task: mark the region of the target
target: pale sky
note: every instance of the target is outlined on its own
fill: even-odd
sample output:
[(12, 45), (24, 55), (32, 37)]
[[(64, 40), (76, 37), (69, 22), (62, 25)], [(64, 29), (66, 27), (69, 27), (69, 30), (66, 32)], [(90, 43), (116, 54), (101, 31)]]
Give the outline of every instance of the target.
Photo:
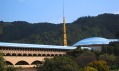
[[(63, 9), (63, 0), (0, 0), (0, 20), (8, 22), (17, 21), (26, 21), (32, 23), (45, 22), (58, 23), (62, 23)], [(74, 21), (80, 17), (85, 16), (97, 16), (98, 14), (109, 13), (119, 14), (119, 0), (64, 0), (65, 12), (65, 16), (68, 23)]]

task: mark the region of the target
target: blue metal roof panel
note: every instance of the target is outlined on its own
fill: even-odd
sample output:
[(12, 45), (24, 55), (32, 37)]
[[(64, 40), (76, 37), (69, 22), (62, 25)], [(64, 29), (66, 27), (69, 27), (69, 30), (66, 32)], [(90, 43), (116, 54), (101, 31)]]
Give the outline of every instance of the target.
[(38, 48), (51, 49), (68, 49), (68, 50), (72, 49), (76, 49), (76, 47), (72, 46), (64, 46), (50, 45), (46, 45), (34, 44), (30, 44), (16, 43), (12, 43), (0, 42), (0, 46), (3, 47), (14, 47), (27, 48)]
[(90, 37), (92, 38), (87, 38), (80, 41), (74, 44), (73, 46), (77, 46), (86, 45), (91, 45), (104, 44), (109, 44), (111, 42), (117, 41), (117, 39), (108, 39), (100, 37)]

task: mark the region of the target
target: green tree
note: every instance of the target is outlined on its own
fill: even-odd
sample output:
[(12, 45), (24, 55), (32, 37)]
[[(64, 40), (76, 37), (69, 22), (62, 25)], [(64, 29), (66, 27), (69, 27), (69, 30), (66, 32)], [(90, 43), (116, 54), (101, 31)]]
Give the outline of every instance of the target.
[(98, 70), (92, 67), (87, 66), (87, 67), (84, 68), (84, 71), (98, 71)]
[(64, 56), (62, 57), (55, 57), (51, 59), (46, 59), (46, 60), (42, 67), (39, 68), (39, 71), (80, 71), (80, 67), (78, 65), (73, 59), (69, 57)]
[(2, 53), (0, 53), (0, 71), (6, 71), (6, 69), (4, 59), (2, 55)]
[(102, 60), (107, 62), (108, 65), (108, 67), (109, 65), (112, 70), (113, 68), (117, 66), (116, 65), (117, 57), (113, 54), (108, 55), (110, 54), (103, 54), (99, 56), (99, 60)]
[(100, 61), (102, 60), (98, 61), (95, 61), (91, 62), (86, 66), (92, 67), (98, 70), (99, 71), (109, 71), (109, 68), (106, 62), (104, 61)]
[(85, 50), (87, 51), (83, 51), (85, 52), (83, 53), (78, 57), (76, 59), (77, 63), (83, 67), (85, 67), (88, 63), (93, 61), (96, 60), (95, 54), (91, 51), (89, 50)]
[(117, 31), (115, 35), (118, 40), (119, 40), (119, 30), (118, 33)]
[(67, 55), (70, 56), (75, 57), (75, 58), (79, 56), (83, 53), (85, 52), (79, 47), (77, 49), (73, 50), (67, 52)]
[(9, 67), (7, 67), (7, 71), (16, 71), (16, 68), (11, 66)]

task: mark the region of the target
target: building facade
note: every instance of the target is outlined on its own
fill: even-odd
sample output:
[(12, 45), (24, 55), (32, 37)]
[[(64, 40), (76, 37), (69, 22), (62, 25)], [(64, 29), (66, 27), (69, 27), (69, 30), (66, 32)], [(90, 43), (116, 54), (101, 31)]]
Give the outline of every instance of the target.
[(11, 65), (15, 67), (36, 67), (37, 64), (43, 64), (44, 60), (47, 58), (52, 58), (56, 56), (64, 56), (68, 50), (72, 50), (76, 48), (77, 47), (69, 46), (61, 46), (51, 45), (47, 45), (31, 44), (26, 44), (14, 43), (10, 43), (0, 42), (0, 52), (4, 53), (3, 54), (3, 56), (7, 65), (11, 66)]

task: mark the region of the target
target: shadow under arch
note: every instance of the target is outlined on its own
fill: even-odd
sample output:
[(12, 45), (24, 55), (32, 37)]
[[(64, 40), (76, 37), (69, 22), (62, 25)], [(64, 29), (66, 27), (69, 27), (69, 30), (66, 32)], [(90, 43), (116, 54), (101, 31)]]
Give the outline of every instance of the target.
[(31, 65), (43, 64), (41, 61), (37, 60), (36, 60), (32, 62)]
[(6, 65), (14, 65), (9, 61), (5, 61)]
[(14, 52), (12, 55), (13, 56), (17, 56)]
[(55, 56), (58, 56), (58, 54), (55, 54)]
[(59, 54), (59, 56), (64, 56), (61, 54)]
[(14, 65), (29, 65), (29, 63), (25, 61), (19, 61)]
[(23, 56), (27, 56), (27, 54), (23, 54)]
[(17, 56), (21, 56), (23, 55), (19, 53)]
[(28, 54), (28, 56), (32, 56), (32, 54)]
[(50, 54), (47, 54), (47, 56), (50, 56)]
[(12, 56), (10, 55), (12, 54), (8, 53), (4, 56)]
[(53, 54), (51, 54), (51, 56), (56, 56)]
[(46, 56), (46, 54), (41, 55), (44, 56)]
[(37, 54), (33, 54), (33, 56), (37, 56)]
[(41, 56), (41, 54), (38, 54), (38, 56)]

